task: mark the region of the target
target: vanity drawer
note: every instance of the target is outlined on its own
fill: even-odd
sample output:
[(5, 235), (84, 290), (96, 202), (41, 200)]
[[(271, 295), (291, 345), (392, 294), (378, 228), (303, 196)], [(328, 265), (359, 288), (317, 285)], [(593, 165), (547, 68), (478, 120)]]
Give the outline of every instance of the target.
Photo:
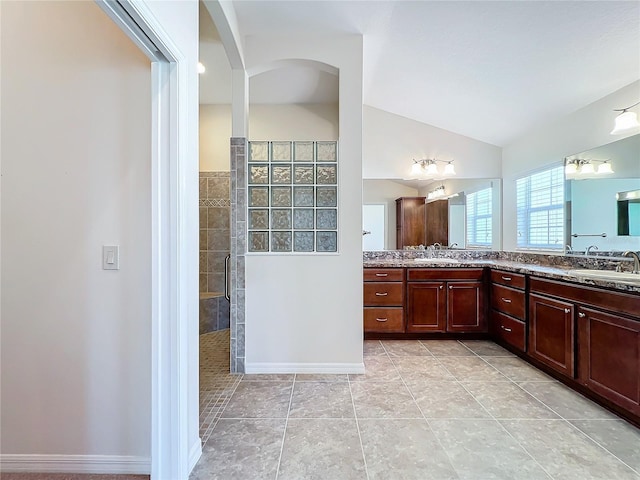
[(364, 268), (364, 282), (403, 282), (403, 268)]
[(525, 323), (511, 317), (495, 310), (492, 310), (491, 315), (491, 323), (494, 335), (525, 353), (526, 350), (526, 332)]
[(525, 275), (519, 274), (503, 271), (495, 270), (491, 269), (491, 282), (515, 288), (521, 289), (525, 289)]
[(372, 283), (364, 283), (364, 306), (371, 306), (386, 305), (391, 306), (403, 306), (403, 292), (404, 294), (403, 283), (370, 282)]
[(525, 320), (525, 295), (524, 291), (514, 289), (491, 283), (491, 305), (493, 309), (506, 313), (520, 320)]
[(461, 268), (455, 268), (439, 269), (428, 267), (425, 268), (411, 268), (407, 269), (407, 281), (419, 281), (442, 280), (450, 281), (451, 280), (466, 280), (470, 281), (483, 279), (483, 269)]
[(372, 308), (368, 307), (364, 309), (364, 332), (379, 332), (400, 333), (404, 332), (403, 313), (404, 311), (402, 307), (388, 308)]

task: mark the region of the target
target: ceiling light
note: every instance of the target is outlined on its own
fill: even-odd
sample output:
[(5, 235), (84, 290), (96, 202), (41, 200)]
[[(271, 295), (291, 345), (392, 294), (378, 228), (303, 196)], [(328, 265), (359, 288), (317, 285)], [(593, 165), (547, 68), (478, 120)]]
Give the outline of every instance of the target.
[(571, 175), (576, 174), (578, 170), (578, 166), (576, 162), (572, 161), (570, 161), (566, 164), (565, 169), (565, 174), (567, 175)]
[(592, 174), (595, 172), (594, 167), (595, 166), (591, 163), (585, 163), (581, 165), (580, 169), (580, 173), (583, 174)]
[[(456, 175), (453, 163), (453, 161), (448, 161), (433, 159), (425, 159), (415, 160), (414, 158), (411, 170), (411, 174), (413, 177), (424, 178), (435, 177), (440, 175), (445, 176), (451, 176)], [(437, 163), (446, 163), (442, 173), (439, 172)]]
[(623, 109), (618, 109), (613, 111), (621, 112), (615, 119), (615, 124), (614, 129), (609, 133), (613, 135), (623, 134), (640, 127), (636, 113), (628, 111), (631, 108), (636, 106), (640, 104), (640, 102), (630, 106)]
[(457, 174), (455, 172), (454, 166), (452, 162), (448, 162), (445, 166), (443, 173), (443, 175), (453, 175)]
[(604, 162), (598, 166), (597, 170), (597, 174), (610, 174), (614, 173), (611, 163), (608, 161)]
[(204, 65), (200, 62), (198, 62), (197, 66), (197, 70), (198, 74), (202, 74), (205, 73), (206, 69)]

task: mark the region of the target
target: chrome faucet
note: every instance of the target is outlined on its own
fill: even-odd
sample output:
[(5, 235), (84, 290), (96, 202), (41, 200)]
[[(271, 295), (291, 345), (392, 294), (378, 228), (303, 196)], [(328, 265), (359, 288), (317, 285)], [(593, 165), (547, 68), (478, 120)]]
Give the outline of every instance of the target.
[(636, 252), (632, 251), (627, 251), (623, 253), (623, 257), (629, 257), (633, 258), (634, 265), (632, 274), (633, 273), (638, 274), (640, 274), (640, 258), (638, 254)]
[(585, 255), (589, 255), (591, 250), (598, 250), (598, 247), (595, 245), (591, 245), (587, 247)]
[(453, 243), (450, 245), (449, 244), (449, 249), (453, 249), (453, 248), (458, 246), (458, 243), (455, 242)]
[(434, 249), (438, 250), (442, 249), (442, 244), (438, 242), (435, 242), (433, 245)]
[(567, 255), (572, 253), (573, 251), (573, 249), (571, 245), (568, 244), (565, 246), (566, 252)]

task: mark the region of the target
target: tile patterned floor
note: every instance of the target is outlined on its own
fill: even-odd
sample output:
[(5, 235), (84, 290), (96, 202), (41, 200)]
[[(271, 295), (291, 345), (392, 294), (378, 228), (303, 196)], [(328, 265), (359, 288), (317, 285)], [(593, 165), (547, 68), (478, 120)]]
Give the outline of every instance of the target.
[[(348, 480), (511, 479), (605, 480), (640, 479), (640, 431), (489, 341), (367, 341), (364, 346), (366, 373), (362, 375), (247, 375), (226, 380), (237, 387), (230, 398), (205, 414), (204, 432), (209, 432), (200, 461), (192, 473), (191, 480), (236, 479)], [(203, 404), (210, 405), (213, 400), (211, 388), (203, 393)], [(205, 372), (209, 365), (202, 370), (213, 378), (227, 378), (221, 373)], [(231, 387), (221, 389), (228, 395)], [(227, 402), (223, 412), (217, 412)]]
[(203, 444), (205, 444), (212, 432), (229, 400), (240, 382), (242, 375), (233, 375), (229, 373), (230, 355), (230, 347), (229, 328), (204, 334), (199, 336), (200, 348), (200, 369), (199, 373), (200, 391), (200, 436)]

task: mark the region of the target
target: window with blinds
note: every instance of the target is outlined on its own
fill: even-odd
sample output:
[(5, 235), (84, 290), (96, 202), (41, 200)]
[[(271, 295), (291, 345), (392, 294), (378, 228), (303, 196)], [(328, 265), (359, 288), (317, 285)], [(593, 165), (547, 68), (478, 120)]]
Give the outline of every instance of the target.
[(517, 180), (517, 246), (523, 248), (552, 249), (562, 249), (564, 234), (564, 168), (559, 166), (524, 177)]
[(466, 195), (466, 245), (469, 247), (490, 247), (492, 244), (492, 188), (491, 187), (475, 192)]

